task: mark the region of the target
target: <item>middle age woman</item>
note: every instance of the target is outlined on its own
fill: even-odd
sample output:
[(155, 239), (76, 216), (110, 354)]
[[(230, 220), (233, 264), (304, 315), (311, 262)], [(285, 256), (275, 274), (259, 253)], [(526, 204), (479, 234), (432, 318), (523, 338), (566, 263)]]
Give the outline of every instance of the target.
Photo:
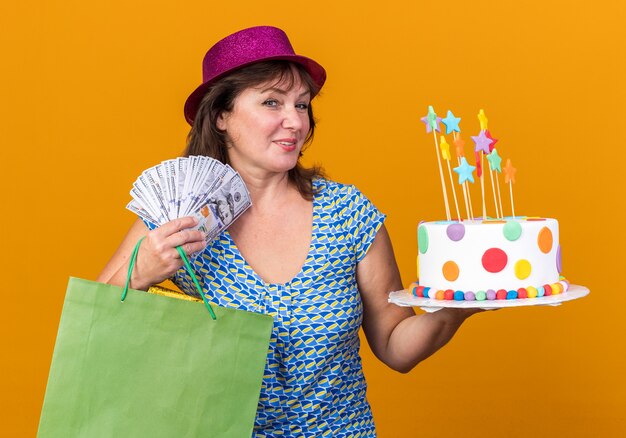
[(175, 248), (180, 245), (192, 256), (205, 294), (211, 303), (272, 315), (275, 322), (255, 424), (255, 436), (376, 436), (359, 354), (359, 330), (361, 326), (374, 355), (392, 369), (405, 373), (446, 344), (473, 310), (446, 309), (418, 316), (410, 309), (387, 303), (388, 293), (403, 288), (382, 213), (355, 187), (327, 180), (318, 168), (305, 168), (300, 162), (303, 148), (312, 138), (315, 126), (311, 102), (323, 85), (327, 74), (318, 63), (295, 53), (284, 31), (273, 27), (263, 26), (241, 30), (214, 44), (203, 61), (204, 81), (186, 102), (185, 115), (191, 126), (186, 155), (207, 155), (229, 164), (242, 175), (254, 204), (218, 238), (206, 245), (200, 232), (187, 230), (195, 224), (191, 217), (177, 219), (158, 228), (136, 221), (98, 280), (120, 285), (124, 281), (129, 255), (139, 238), (144, 237), (130, 285), (143, 290), (170, 277), (186, 294), (197, 294)]

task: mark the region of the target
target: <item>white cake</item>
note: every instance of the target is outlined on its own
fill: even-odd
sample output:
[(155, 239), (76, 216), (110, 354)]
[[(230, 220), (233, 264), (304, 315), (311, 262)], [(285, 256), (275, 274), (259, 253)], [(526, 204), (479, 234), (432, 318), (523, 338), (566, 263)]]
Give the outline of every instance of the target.
[(532, 298), (561, 293), (567, 290), (569, 284), (561, 276), (561, 252), (559, 244), (558, 220), (546, 218), (517, 217), (500, 220), (478, 220), (425, 222), (418, 225), (418, 259), (419, 283), (410, 288), (416, 296), (437, 299), (473, 300), (496, 299), (515, 299)]

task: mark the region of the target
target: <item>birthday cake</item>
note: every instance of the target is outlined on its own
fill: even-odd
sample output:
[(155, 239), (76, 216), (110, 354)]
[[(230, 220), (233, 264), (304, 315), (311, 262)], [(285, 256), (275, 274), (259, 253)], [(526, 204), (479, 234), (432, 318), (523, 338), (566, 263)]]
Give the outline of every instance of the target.
[(481, 300), (533, 298), (558, 294), (567, 290), (570, 284), (560, 277), (562, 267), (558, 223), (556, 219), (520, 217), (497, 220), (442, 221), (421, 223), (418, 227), (418, 257), (419, 283), (412, 286), (411, 291), (415, 296), (443, 300)]
[[(561, 275), (562, 263), (557, 219), (516, 216), (514, 211), (513, 186), (516, 170), (508, 159), (504, 168), (495, 145), (497, 141), (487, 129), (487, 119), (482, 109), (479, 113), (480, 134), (471, 137), (475, 144), (474, 152), (475, 166), (469, 164), (464, 153), (464, 143), (460, 136), (459, 120), (450, 110), (444, 119), (436, 116), (431, 106), (423, 119), (427, 133), (433, 132), (447, 220), (419, 223), (418, 228), (418, 282), (410, 286), (410, 291), (415, 297), (439, 300), (472, 301), (536, 298), (563, 293), (568, 290), (569, 284)], [(482, 216), (474, 217), (470, 182), (474, 183), (474, 170), (479, 178)], [(504, 172), (504, 181), (509, 187), (511, 216), (504, 216), (499, 177)], [(452, 169), (450, 147), (443, 135), (438, 139), (436, 132), (440, 132), (439, 121), (446, 126), (446, 134), (452, 134), (458, 166)], [(485, 187), (485, 174), (489, 175), (495, 217), (487, 216), (487, 197)], [(451, 189), (456, 215), (454, 220), (447, 187)], [(445, 182), (443, 161), (447, 166), (449, 184)], [(465, 205), (466, 219), (462, 219), (459, 205)], [(452, 176), (452, 171), (458, 175), (458, 186)], [(490, 166), (483, 171), (485, 157)], [(463, 197), (457, 196), (456, 185)]]

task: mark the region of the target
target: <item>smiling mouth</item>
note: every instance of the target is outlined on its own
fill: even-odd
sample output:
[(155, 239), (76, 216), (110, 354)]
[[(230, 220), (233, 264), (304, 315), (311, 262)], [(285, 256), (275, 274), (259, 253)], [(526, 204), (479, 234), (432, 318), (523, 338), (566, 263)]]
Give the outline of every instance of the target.
[(273, 142), (280, 146), (283, 150), (288, 151), (292, 151), (296, 149), (297, 143), (296, 141), (275, 141)]

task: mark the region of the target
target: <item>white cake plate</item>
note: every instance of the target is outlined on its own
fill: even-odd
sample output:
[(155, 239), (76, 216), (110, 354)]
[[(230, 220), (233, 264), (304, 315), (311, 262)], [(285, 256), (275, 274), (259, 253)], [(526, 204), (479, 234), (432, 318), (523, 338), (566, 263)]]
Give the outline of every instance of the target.
[(583, 286), (571, 284), (568, 290), (560, 294), (552, 295), (536, 298), (505, 300), (462, 301), (448, 300), (438, 300), (427, 298), (420, 298), (415, 296), (406, 290), (391, 292), (388, 299), (389, 302), (403, 307), (419, 307), (423, 310), (430, 313), (437, 311), (443, 308), (478, 308), (487, 310), (513, 307), (547, 305), (552, 306), (557, 306), (564, 302), (581, 298), (589, 294), (589, 289)]

